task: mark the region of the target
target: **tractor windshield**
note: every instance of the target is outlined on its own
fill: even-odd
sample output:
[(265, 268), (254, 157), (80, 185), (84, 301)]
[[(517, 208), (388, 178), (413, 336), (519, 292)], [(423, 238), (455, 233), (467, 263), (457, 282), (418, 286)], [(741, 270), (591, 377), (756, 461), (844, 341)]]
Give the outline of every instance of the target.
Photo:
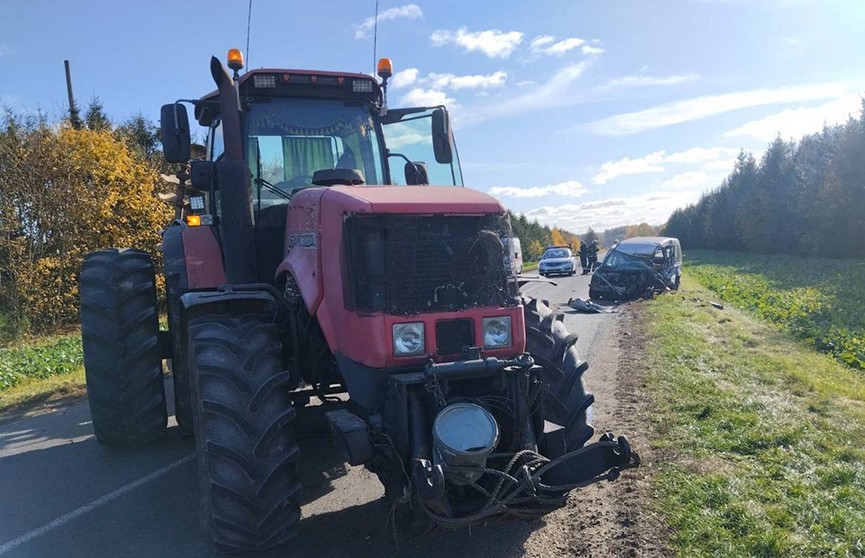
[[(248, 161), (253, 178), (253, 197), (258, 208), (288, 201), (284, 194), (291, 195), (296, 191), (312, 185), (312, 176), (317, 169), (352, 168), (363, 172), (366, 184), (384, 184), (384, 176), (378, 131), (368, 103), (323, 99), (259, 98), (249, 106), (246, 115)], [(264, 179), (269, 187), (262, 187), (259, 179)]]

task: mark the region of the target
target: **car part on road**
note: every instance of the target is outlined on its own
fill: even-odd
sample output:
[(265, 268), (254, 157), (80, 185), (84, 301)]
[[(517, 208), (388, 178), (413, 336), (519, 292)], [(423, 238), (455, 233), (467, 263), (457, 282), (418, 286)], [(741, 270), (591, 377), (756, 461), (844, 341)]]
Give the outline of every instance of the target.
[[(389, 517), (416, 527), (474, 525), (496, 516), (536, 518), (564, 505), (569, 490), (616, 476), (639, 461), (624, 438), (605, 437), (586, 446), (594, 432), (588, 418), (593, 399), (581, 380), (587, 367), (574, 350), (575, 337), (545, 302), (521, 298), (511, 252), (515, 244), (506, 208), (488, 195), (464, 188), (447, 109), (441, 106), (388, 110), (385, 96), (392, 65), (383, 59), (380, 83), (363, 74), (291, 70), (254, 70), (239, 76), (240, 52), (231, 51), (232, 75), (213, 57), (210, 70), (218, 90), (192, 103), (198, 123), (208, 128), (207, 156), (179, 170), (174, 222), (163, 233), (170, 348), (166, 353), (175, 366), (178, 423), (195, 434), (200, 473), (202, 512), (216, 552), (259, 550), (283, 544), (294, 532), (299, 519), (298, 449), (294, 429), (296, 415), (314, 396), (324, 404), (332, 438), (349, 463), (366, 466), (380, 478), (391, 506)], [(187, 165), (191, 138), (186, 107), (178, 102), (161, 108), (163, 155), (168, 162)], [(577, 261), (567, 248), (564, 264), (541, 272), (573, 274)], [(408, 133), (424, 138), (399, 153), (387, 148)], [(95, 342), (89, 351), (102, 359), (112, 356), (112, 345)], [(91, 331), (97, 318), (83, 313), (84, 331)]]
[(99, 442), (110, 445), (138, 445), (153, 441), (165, 432), (167, 417), (159, 339), (159, 330), (154, 271), (149, 254), (133, 250), (108, 249), (86, 255), (80, 279), (83, 354), (88, 395), (95, 434)]

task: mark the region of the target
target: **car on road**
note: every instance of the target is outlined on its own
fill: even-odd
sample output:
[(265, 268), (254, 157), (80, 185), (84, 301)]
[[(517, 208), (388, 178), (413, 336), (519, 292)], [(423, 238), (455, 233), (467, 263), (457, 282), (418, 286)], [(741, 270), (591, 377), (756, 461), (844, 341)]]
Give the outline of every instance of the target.
[(589, 287), (589, 297), (593, 299), (626, 300), (638, 298), (649, 291), (678, 290), (681, 278), (682, 260), (681, 246), (678, 239), (667, 237), (636, 237), (621, 241), (608, 251), (600, 266), (593, 274)]
[(577, 259), (569, 246), (550, 246), (545, 251), (539, 263), (539, 274), (546, 277), (556, 274), (572, 276), (576, 272), (578, 265)]

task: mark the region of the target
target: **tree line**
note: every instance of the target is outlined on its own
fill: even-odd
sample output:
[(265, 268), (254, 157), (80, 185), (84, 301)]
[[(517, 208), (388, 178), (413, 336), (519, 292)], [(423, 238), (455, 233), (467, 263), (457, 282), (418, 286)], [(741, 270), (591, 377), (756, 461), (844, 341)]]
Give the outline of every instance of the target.
[[(538, 261), (547, 246), (556, 245), (567, 245), (576, 250), (579, 246), (581, 239), (579, 235), (557, 227), (550, 227), (539, 224), (537, 220), (530, 220), (523, 214), (516, 214), (508, 210), (512, 231), (515, 237), (520, 239), (524, 261)], [(589, 242), (599, 237), (591, 228), (581, 238)]]
[(865, 100), (863, 107), (858, 118), (851, 118), (844, 124), (823, 127), (822, 131), (804, 136), (797, 142), (775, 138), (758, 162), (750, 153), (740, 152), (731, 174), (715, 189), (703, 195), (697, 203), (675, 211), (664, 226), (664, 234), (680, 238), (684, 248), (705, 248), (722, 250), (842, 258), (865, 258)]
[(78, 322), (78, 275), (84, 254), (109, 246), (134, 247), (158, 255), (160, 231), (171, 218), (171, 208), (156, 196), (168, 188), (159, 175), (167, 167), (158, 148), (158, 133), (155, 125), (140, 115), (115, 125), (107, 116), (97, 98), (88, 107), (77, 129), (68, 121), (52, 122), (43, 114), (19, 115), (6, 108), (0, 118), (0, 340), (8, 340), (23, 332), (45, 332)]

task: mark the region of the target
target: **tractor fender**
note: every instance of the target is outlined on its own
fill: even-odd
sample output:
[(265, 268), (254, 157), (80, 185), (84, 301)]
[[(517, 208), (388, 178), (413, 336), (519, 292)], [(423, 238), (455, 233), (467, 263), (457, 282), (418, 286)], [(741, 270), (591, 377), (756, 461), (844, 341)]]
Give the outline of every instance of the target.
[(235, 312), (249, 313), (255, 311), (266, 313), (274, 313), (277, 307), (277, 302), (272, 294), (265, 290), (233, 290), (231, 285), (223, 285), (219, 290), (191, 292), (186, 293), (180, 298), (184, 323), (188, 323), (192, 319), (205, 314), (229, 314)]
[(227, 282), (223, 264), (222, 254), (215, 233), (210, 226), (190, 227), (180, 220), (176, 220), (164, 231), (162, 249), (164, 257), (164, 267), (166, 278), (173, 275), (176, 279), (177, 292), (169, 293), (169, 296), (178, 296), (185, 291), (193, 289), (213, 289)]

